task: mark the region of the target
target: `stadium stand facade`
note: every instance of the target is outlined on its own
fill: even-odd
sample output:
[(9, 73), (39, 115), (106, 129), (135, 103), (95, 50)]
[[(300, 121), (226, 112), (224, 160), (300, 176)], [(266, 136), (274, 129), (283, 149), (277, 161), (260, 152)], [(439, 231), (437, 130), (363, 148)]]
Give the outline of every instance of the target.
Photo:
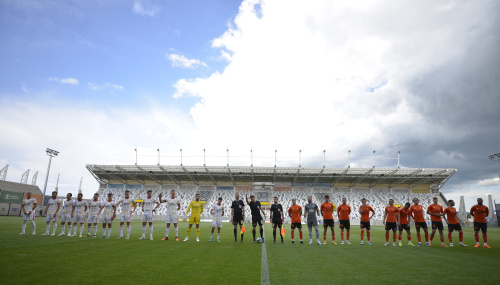
[[(162, 192), (163, 197), (170, 195), (170, 190), (176, 190), (176, 196), (181, 199), (180, 217), (185, 218), (186, 209), (197, 193), (201, 194), (201, 201), (205, 202), (202, 220), (211, 220), (210, 208), (217, 201), (218, 197), (222, 197), (226, 212), (226, 221), (230, 216), (230, 206), (236, 193), (240, 193), (240, 199), (245, 200), (245, 196), (255, 195), (257, 200), (261, 201), (264, 208), (268, 209), (273, 202), (273, 197), (277, 196), (285, 211), (290, 207), (292, 198), (297, 199), (297, 205), (306, 205), (308, 196), (312, 196), (313, 202), (319, 205), (324, 201), (326, 193), (337, 207), (344, 196), (352, 208), (351, 220), (353, 224), (359, 223), (360, 216), (357, 210), (361, 204), (360, 200), (364, 197), (376, 212), (373, 223), (382, 224), (384, 211), (389, 199), (394, 199), (396, 205), (403, 205), (415, 197), (426, 207), (433, 202), (431, 198), (438, 195), (441, 205), (446, 206), (446, 200), (440, 189), (456, 171), (456, 169), (368, 168), (345, 168), (277, 167), (245, 167), (146, 165), (86, 165), (88, 169), (100, 184), (99, 191), (102, 200), (108, 192), (113, 193), (116, 200), (124, 195), (125, 190), (131, 190), (131, 196), (139, 202), (135, 218), (141, 218), (140, 203), (145, 197), (148, 190), (152, 190), (155, 198)], [(163, 203), (157, 210), (155, 219), (163, 219), (166, 211)], [(247, 222), (250, 218), (250, 208), (246, 207)], [(286, 214), (285, 223), (290, 221)]]

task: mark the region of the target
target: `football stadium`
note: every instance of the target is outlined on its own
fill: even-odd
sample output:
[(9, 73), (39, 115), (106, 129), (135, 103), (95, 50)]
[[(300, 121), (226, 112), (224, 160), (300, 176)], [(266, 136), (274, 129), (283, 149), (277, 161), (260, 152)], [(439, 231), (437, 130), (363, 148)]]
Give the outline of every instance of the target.
[[(449, 227), (444, 220), (444, 235), (440, 242), (439, 228), (432, 236), (434, 221), (427, 211), (423, 211), (424, 225), (428, 225), (428, 234), (417, 234), (414, 220), (410, 219), (409, 230), (385, 231), (384, 220), (389, 224), (388, 207), (403, 209), (407, 202), (414, 206), (415, 197), (425, 210), (436, 200), (443, 209), (451, 205), (440, 190), (457, 169), (286, 167), (150, 165), (91, 165), (85, 166), (100, 184), (94, 197), (77, 197), (77, 191), (69, 198), (65, 190), (48, 194), (42, 208), (41, 193), (37, 186), (1, 180), (2, 213), (9, 217), (2, 217), (2, 283), (46, 283), (50, 280), (67, 283), (101, 283), (250, 284), (295, 284), (307, 281), (318, 284), (337, 283), (343, 284), (366, 283), (380, 284), (395, 280), (417, 284), (421, 283), (492, 284), (498, 282), (496, 270), (499, 265), (500, 231), (492, 208), (487, 215), (487, 249), (479, 228), (479, 246), (475, 247), (474, 223), (466, 216), (472, 206), (457, 201), (456, 216), (463, 233), (452, 232), (450, 241)], [(275, 203), (280, 205), (283, 213), (282, 230), (274, 234), (273, 227), (282, 217), (270, 219), (270, 210)], [(190, 221), (194, 219), (194, 208), (188, 212), (197, 198), (200, 205), (199, 219), (191, 224), (199, 224), (199, 231), (193, 230), (187, 240)], [(21, 212), (24, 206), (29, 206), (27, 192), (36, 202), (33, 219), (36, 229), (30, 224), (31, 218)], [(333, 235), (324, 212), (325, 196), (333, 206)], [(251, 196), (260, 203), (262, 221), (254, 221), (256, 215), (248, 204)], [(241, 221), (234, 226), (236, 194), (244, 206)], [(73, 212), (75, 200), (86, 205), (80, 221), (73, 220), (79, 211)], [(349, 224), (339, 220), (344, 197), (350, 209), (347, 217)], [(310, 218), (304, 218), (308, 202), (317, 205), (317, 210), (309, 211), (315, 218), (309, 229)], [(361, 209), (368, 206), (374, 210), (368, 223), (363, 223)], [(289, 210), (298, 205), (302, 207), (299, 224)], [(93, 214), (91, 203), (101, 203), (96, 221), (91, 221)], [(173, 212), (169, 212), (169, 197), (173, 199)], [(107, 212), (106, 203), (112, 201), (112, 212)], [(151, 219), (144, 219), (148, 212), (152, 213)], [(166, 232), (166, 220), (172, 223)], [(178, 220), (170, 221), (172, 213)], [(18, 199), (7, 203), (5, 199)], [(65, 219), (66, 213), (73, 213)], [(68, 221), (63, 227), (62, 220)]]

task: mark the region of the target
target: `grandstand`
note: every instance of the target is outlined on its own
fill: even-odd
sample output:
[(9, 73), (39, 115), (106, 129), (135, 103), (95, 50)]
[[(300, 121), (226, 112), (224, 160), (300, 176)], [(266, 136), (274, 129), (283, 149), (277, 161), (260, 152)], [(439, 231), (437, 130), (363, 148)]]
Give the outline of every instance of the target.
[[(98, 193), (113, 193), (116, 200), (124, 195), (125, 190), (130, 190), (134, 198), (140, 201), (145, 198), (147, 190), (152, 190), (155, 197), (162, 193), (164, 197), (170, 195), (170, 190), (174, 189), (181, 200), (181, 218), (183, 218), (189, 203), (197, 193), (201, 193), (201, 200), (206, 202), (201, 220), (210, 220), (210, 208), (221, 196), (226, 210), (226, 220), (229, 216), (231, 203), (234, 199), (235, 193), (239, 191), (241, 199), (254, 194), (266, 209), (273, 203), (273, 197), (277, 196), (286, 211), (291, 205), (291, 199), (296, 198), (299, 205), (306, 205), (308, 196), (312, 196), (313, 202), (319, 205), (323, 202), (325, 194), (329, 194), (331, 200), (336, 206), (340, 204), (342, 197), (346, 198), (353, 211), (351, 217), (353, 224), (359, 223), (360, 216), (357, 210), (361, 204), (360, 199), (364, 196), (376, 212), (373, 223), (381, 224), (383, 217), (383, 211), (389, 199), (395, 199), (395, 204), (402, 205), (417, 196), (423, 206), (430, 205), (433, 196), (439, 196), (441, 205), (446, 206), (446, 199), (440, 191), (441, 187), (453, 176), (457, 169), (387, 168), (369, 168), (289, 167), (254, 167), (236, 166), (232, 167), (210, 166), (154, 165), (86, 165), (87, 168), (99, 183)], [(157, 210), (156, 219), (163, 219), (166, 211), (164, 203)], [(247, 222), (250, 218), (250, 208), (246, 207)], [(139, 218), (141, 213), (139, 206), (135, 218)], [(101, 199), (106, 197), (102, 194)]]

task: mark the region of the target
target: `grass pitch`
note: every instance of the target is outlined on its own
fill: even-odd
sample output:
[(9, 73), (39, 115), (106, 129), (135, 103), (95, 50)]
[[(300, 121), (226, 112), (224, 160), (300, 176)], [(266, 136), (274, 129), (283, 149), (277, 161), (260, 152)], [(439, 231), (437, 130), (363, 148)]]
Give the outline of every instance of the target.
[[(195, 241), (196, 232), (193, 228), (189, 242), (182, 242), (186, 234), (187, 222), (179, 223), (179, 242), (175, 242), (172, 226), (169, 241), (161, 241), (165, 233), (165, 222), (154, 221), (154, 240), (139, 240), (141, 233), (140, 221), (133, 221), (131, 240), (117, 240), (119, 233), (119, 223), (114, 221), (111, 239), (46, 236), (40, 236), (45, 230), (44, 218), (37, 218), (37, 236), (31, 236), (31, 226), (28, 222), (25, 236), (18, 235), (21, 230), (22, 219), (18, 217), (0, 217), (0, 284), (44, 284), (48, 283), (71, 284), (107, 283), (134, 284), (170, 283), (175, 284), (254, 284), (261, 283), (262, 244), (252, 244), (251, 224), (246, 224), (245, 243), (233, 243), (233, 226), (225, 222), (221, 232), (221, 243), (209, 242), (211, 223), (201, 223), (200, 243)], [(296, 230), (296, 243), (291, 245), (289, 224), (286, 228), (285, 244), (272, 244), (272, 230), (270, 224), (265, 224), (267, 258), (270, 284), (359, 284), (363, 283), (384, 284), (392, 282), (416, 284), (437, 283), (470, 284), (498, 284), (500, 263), (500, 228), (488, 228), (488, 243), (493, 249), (476, 248), (472, 228), (464, 228), (464, 241), (469, 247), (458, 247), (458, 233), (453, 234), (455, 248), (439, 248), (439, 235), (435, 237), (433, 247), (406, 247), (406, 235), (403, 233), (403, 247), (384, 246), (385, 232), (382, 227), (372, 227), (372, 246), (360, 245), (359, 229), (356, 225), (351, 228), (351, 245), (332, 245), (331, 241), (326, 245), (307, 245), (309, 240), (307, 227), (303, 228), (305, 245), (298, 244), (298, 231)], [(337, 242), (341, 239), (338, 225), (336, 229)], [(416, 245), (416, 233), (412, 228), (412, 239)], [(101, 228), (99, 224), (97, 233), (102, 233)], [(322, 241), (322, 228), (320, 228), (320, 238)], [(445, 242), (448, 243), (445, 229)], [(57, 235), (61, 228), (58, 224)], [(149, 238), (149, 229), (145, 237)]]

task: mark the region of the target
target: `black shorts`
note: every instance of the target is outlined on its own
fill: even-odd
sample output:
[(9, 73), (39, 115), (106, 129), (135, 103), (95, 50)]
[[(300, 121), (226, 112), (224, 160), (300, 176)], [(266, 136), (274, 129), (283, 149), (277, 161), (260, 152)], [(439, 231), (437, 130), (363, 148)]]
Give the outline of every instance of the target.
[(332, 219), (324, 219), (323, 222), (323, 226), (326, 227), (334, 227), (334, 220)]
[(237, 215), (239, 216), (233, 216), (233, 225), (235, 225), (239, 224), (241, 226), (243, 223), (243, 216)]
[(350, 220), (339, 220), (339, 226), (341, 229), (345, 229), (349, 230), (350, 228)]
[(406, 231), (410, 231), (410, 226), (407, 224), (400, 224), (398, 228), (400, 232), (401, 231), (406, 230)]
[(252, 224), (253, 226), (257, 226), (258, 223), (261, 227), (262, 223), (262, 218), (259, 214), (259, 216), (252, 216)]
[(361, 229), (365, 229), (369, 230), (371, 229), (370, 222), (365, 222), (361, 221), (360, 223), (360, 227)]
[(385, 226), (385, 230), (387, 231), (389, 230), (396, 231), (397, 229), (397, 223), (395, 222), (386, 222)]
[(478, 222), (474, 222), (474, 231), (476, 231), (476, 232), (480, 230), (484, 233), (488, 232), (487, 231), (487, 224), (485, 223)]
[(461, 225), (458, 223), (456, 224), (448, 224), (448, 230), (449, 232), (453, 232), (454, 230), (461, 231), (462, 229)]
[(440, 231), (444, 230), (443, 229), (443, 223), (438, 221), (433, 221), (431, 222), (432, 228), (433, 230), (438, 229)]
[(302, 228), (302, 224), (300, 223), (292, 223), (291, 225), (291, 229), (295, 229), (296, 228), (300, 229)]
[(415, 222), (415, 226), (418, 231), (420, 228), (427, 229), (427, 223), (425, 222)]
[(282, 220), (280, 219), (278, 220), (272, 220), (273, 227), (276, 228), (277, 226), (281, 227), (282, 225)]

